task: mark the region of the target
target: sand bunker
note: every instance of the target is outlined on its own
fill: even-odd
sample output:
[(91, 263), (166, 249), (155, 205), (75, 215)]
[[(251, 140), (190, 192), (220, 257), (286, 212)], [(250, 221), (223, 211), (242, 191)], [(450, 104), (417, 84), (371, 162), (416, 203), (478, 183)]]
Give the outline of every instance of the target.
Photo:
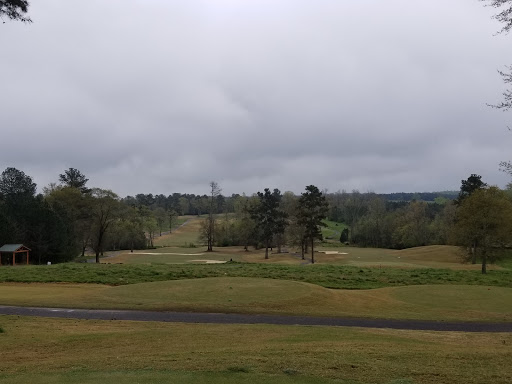
[(196, 253), (192, 254), (186, 253), (156, 253), (138, 252), (134, 254), (141, 255), (171, 255), (190, 256), (201, 256), (205, 254), (203, 253)]
[(195, 263), (194, 262), (198, 263), (213, 264), (222, 264), (227, 262), (228, 261), (214, 260), (190, 260), (189, 262)]
[(341, 252), (337, 251), (320, 251), (321, 253), (325, 253), (327, 255), (348, 255), (348, 253)]

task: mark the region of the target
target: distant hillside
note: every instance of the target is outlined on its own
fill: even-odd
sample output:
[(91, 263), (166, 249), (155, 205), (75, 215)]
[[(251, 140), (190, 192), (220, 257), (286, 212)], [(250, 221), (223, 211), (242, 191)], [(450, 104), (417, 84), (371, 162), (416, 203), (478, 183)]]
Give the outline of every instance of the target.
[(442, 191), (440, 192), (425, 192), (407, 193), (403, 192), (384, 194), (377, 194), (386, 200), (391, 201), (408, 201), (419, 200), (423, 201), (432, 202), (437, 198), (440, 197), (452, 200), (457, 198), (459, 191)]

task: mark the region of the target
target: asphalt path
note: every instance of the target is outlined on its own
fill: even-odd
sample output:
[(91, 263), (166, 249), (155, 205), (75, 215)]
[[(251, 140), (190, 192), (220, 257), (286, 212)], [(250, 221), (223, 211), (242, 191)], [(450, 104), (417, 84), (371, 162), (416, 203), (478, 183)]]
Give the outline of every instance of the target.
[(260, 324), (314, 326), (328, 326), (378, 328), (409, 330), (441, 331), (480, 332), (512, 332), (512, 323), (484, 323), (404, 320), (370, 319), (346, 318), (311, 317), (270, 315), (256, 315), (207, 313), (165, 312), (125, 310), (98, 310), (74, 309), (25, 307), (7, 306), (0, 306), (0, 315), (12, 315), (94, 320), (129, 321), (141, 321), (187, 323), (232, 324)]

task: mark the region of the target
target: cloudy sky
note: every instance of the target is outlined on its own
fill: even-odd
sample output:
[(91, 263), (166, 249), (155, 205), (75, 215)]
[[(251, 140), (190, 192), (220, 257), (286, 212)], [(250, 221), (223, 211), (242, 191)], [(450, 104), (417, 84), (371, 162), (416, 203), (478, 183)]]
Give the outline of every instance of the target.
[(382, 192), (456, 190), (471, 173), (480, 174), (486, 182), (504, 187), (511, 177), (499, 171), (499, 161), (512, 160), (512, 114), (493, 110), (486, 103), (498, 103), (505, 88), (496, 70), (512, 63), (512, 36), (494, 34), (502, 27), (491, 18), (494, 11), (476, 0), (97, 0), (84, 1), (32, 0), (29, 14), (34, 24), (0, 23), (0, 168), (14, 166), (31, 176), (40, 188), (58, 179), (58, 174), (70, 167), (79, 168), (90, 180), (89, 185), (111, 189), (123, 196), (138, 193), (208, 193), (208, 182), (215, 179), (226, 194), (258, 191), (266, 187), (301, 192), (310, 183), (334, 191), (340, 189)]

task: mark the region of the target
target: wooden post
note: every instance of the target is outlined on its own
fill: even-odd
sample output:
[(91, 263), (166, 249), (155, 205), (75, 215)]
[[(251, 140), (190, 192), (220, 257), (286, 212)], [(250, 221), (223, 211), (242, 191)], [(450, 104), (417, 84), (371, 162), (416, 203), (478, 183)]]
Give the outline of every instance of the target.
[(26, 251), (26, 264), (29, 265), (29, 251)]
[(15, 252), (13, 252), (13, 258), (12, 265), (15, 266)]

